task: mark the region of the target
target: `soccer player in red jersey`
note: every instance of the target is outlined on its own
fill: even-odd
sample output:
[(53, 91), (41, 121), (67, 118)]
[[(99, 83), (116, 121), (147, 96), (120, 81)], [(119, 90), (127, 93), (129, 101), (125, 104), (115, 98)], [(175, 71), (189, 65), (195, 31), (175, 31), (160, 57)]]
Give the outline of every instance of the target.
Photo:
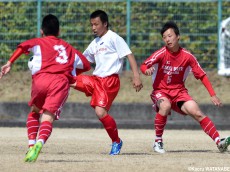
[(181, 114), (185, 115), (189, 115), (196, 120), (204, 131), (206, 133), (214, 140), (220, 152), (225, 152), (227, 148), (230, 143), (230, 137), (225, 138), (221, 139), (217, 130), (214, 124), (209, 117), (204, 114), (201, 110), (198, 105), (188, 93), (188, 91), (185, 87), (185, 81), (190, 71), (191, 71), (196, 79), (200, 79), (204, 86), (205, 86), (211, 97), (213, 104), (217, 106), (221, 106), (222, 104), (220, 100), (216, 95), (208, 78), (206, 74), (199, 64), (196, 58), (190, 52), (185, 49), (181, 47), (179, 43), (180, 37), (179, 29), (175, 23), (170, 21), (170, 22), (165, 23), (161, 30), (161, 33), (165, 46), (155, 52), (142, 63), (141, 68), (142, 73), (148, 76), (152, 76), (153, 85), (152, 83), (153, 90), (151, 96), (153, 103), (154, 108), (157, 113), (155, 117), (155, 130), (156, 136), (153, 147), (156, 152), (161, 153), (165, 153), (163, 146), (163, 141), (162, 137), (167, 120), (167, 116), (170, 115), (171, 109)]
[(137, 65), (134, 56), (126, 43), (123, 38), (108, 28), (109, 28), (109, 23), (107, 14), (101, 10), (95, 10), (90, 16), (90, 21), (92, 30), (96, 38), (91, 42), (87, 48), (83, 53), (89, 62), (97, 64), (92, 76), (86, 75), (81, 75), (77, 77), (75, 89), (84, 92), (88, 96), (92, 97), (91, 101), (91, 105), (95, 110), (97, 116), (103, 125), (108, 134), (112, 141), (112, 148), (109, 155), (115, 155), (119, 154), (122, 146), (122, 141), (119, 137), (116, 123), (113, 117), (108, 113), (113, 101), (117, 95), (119, 90), (120, 86), (119, 74), (121, 73), (125, 57), (127, 56), (133, 73), (133, 86), (136, 91), (140, 91), (142, 87), (142, 83), (140, 77)]
[(31, 112), (28, 114), (27, 123), (27, 129), (29, 144), (29, 148), (24, 161), (27, 162), (35, 162), (43, 145), (50, 136), (53, 128), (52, 123), (59, 118), (62, 108), (68, 96), (70, 85), (75, 82), (74, 77), (81, 72), (86, 71), (90, 69), (90, 64), (82, 53), (72, 47), (70, 44), (59, 38), (59, 21), (57, 17), (51, 14), (49, 14), (43, 18), (41, 31), (42, 37), (40, 38), (35, 38), (22, 42), (17, 48), (7, 63), (3, 66), (1, 68), (0, 78), (9, 72), (14, 61), (24, 53), (26, 54), (33, 53), (32, 65), (30, 67), (32, 74), (32, 85), (31, 98), (28, 104), (31, 108)]

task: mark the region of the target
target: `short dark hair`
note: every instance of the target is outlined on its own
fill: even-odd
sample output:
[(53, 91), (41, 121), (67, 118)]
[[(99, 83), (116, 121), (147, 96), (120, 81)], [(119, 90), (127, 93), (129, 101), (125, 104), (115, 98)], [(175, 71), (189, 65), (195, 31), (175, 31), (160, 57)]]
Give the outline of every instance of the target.
[(102, 22), (103, 23), (107, 22), (107, 29), (109, 26), (109, 21), (108, 16), (106, 12), (102, 10), (98, 10), (94, 11), (92, 14), (91, 12), (90, 19), (93, 19), (97, 17), (100, 17), (100, 19)]
[(47, 36), (49, 35), (58, 36), (59, 32), (59, 21), (57, 17), (51, 14), (46, 15), (43, 19), (42, 24), (42, 29), (45, 35)]
[(164, 32), (169, 29), (170, 29), (170, 28), (174, 30), (174, 31), (177, 36), (180, 35), (179, 29), (175, 22), (171, 21), (167, 21), (169, 22), (166, 22), (163, 26), (161, 30), (161, 36), (163, 36)]

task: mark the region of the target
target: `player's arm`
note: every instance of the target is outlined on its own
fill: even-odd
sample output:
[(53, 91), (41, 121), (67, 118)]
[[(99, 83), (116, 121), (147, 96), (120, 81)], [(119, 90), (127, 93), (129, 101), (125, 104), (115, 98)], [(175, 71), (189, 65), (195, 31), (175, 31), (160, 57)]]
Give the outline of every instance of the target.
[(83, 66), (84, 67), (77, 67), (76, 70), (76, 74), (79, 75), (84, 72), (89, 71), (91, 68), (90, 63), (86, 58), (84, 55), (79, 52), (78, 51), (78, 55)]
[(161, 59), (161, 55), (159, 55), (158, 51), (156, 51), (143, 62), (140, 67), (141, 72), (145, 75), (150, 76), (152, 75), (155, 69), (154, 66), (154, 64), (159, 63), (157, 62)]
[(23, 52), (22, 48), (18, 47), (20, 48), (17, 48), (10, 58), (6, 64), (1, 67), (0, 80), (3, 76), (3, 75), (7, 74), (10, 70), (11, 69), (11, 65), (13, 64), (15, 60), (23, 54)]
[(143, 65), (142, 63), (140, 69), (142, 73), (148, 76), (151, 76), (153, 73), (155, 69), (153, 66), (149, 68), (148, 68), (146, 64), (143, 63)]
[(82, 53), (78, 52), (77, 53), (77, 54), (79, 58), (76, 63), (77, 63), (76, 67), (75, 71), (76, 69), (76, 75), (77, 75), (74, 80), (75, 80), (73, 84), (72, 82), (70, 85), (70, 87), (75, 88), (77, 83), (76, 84), (77, 80), (76, 77), (84, 72), (89, 71), (91, 68), (90, 63)]
[(135, 91), (139, 92), (143, 86), (140, 78), (140, 74), (138, 70), (137, 64), (135, 58), (133, 54), (129, 54), (128, 56), (127, 54), (127, 57), (129, 61), (131, 68), (131, 69), (133, 73), (133, 87), (137, 90)]
[(211, 97), (211, 101), (212, 101), (214, 105), (218, 106), (222, 106), (222, 103), (218, 97), (217, 97), (215, 92), (213, 88), (211, 83), (208, 78), (207, 75), (205, 75), (200, 79), (204, 86), (205, 86)]

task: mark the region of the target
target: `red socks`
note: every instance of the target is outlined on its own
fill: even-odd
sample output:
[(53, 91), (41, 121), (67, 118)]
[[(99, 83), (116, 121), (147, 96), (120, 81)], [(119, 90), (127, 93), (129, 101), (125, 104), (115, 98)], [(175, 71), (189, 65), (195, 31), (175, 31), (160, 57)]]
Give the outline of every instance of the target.
[(211, 137), (216, 143), (217, 144), (219, 143), (220, 139), (219, 140), (219, 135), (218, 131), (217, 131), (215, 126), (213, 122), (206, 116), (203, 120), (200, 121), (200, 124), (205, 133)]
[(39, 122), (40, 114), (38, 114), (34, 112), (30, 112), (28, 115), (26, 126), (27, 126), (27, 133), (29, 141), (29, 147), (34, 145), (36, 143), (36, 139), (39, 127)]
[(49, 122), (49, 121), (45, 121), (41, 123), (40, 126), (39, 130), (38, 141), (40, 141), (44, 144), (47, 140), (51, 134), (52, 132), (52, 127), (53, 129), (52, 125), (53, 124)]
[(156, 135), (155, 142), (162, 141), (162, 137), (164, 130), (164, 128), (166, 124), (167, 120), (167, 116), (163, 116), (158, 113), (157, 113), (155, 117), (155, 131)]
[(120, 142), (120, 138), (118, 136), (118, 132), (116, 123), (112, 116), (111, 117), (108, 113), (107, 115), (100, 119), (99, 119), (102, 123), (108, 134), (112, 141), (113, 142), (121, 143)]
[[(30, 147), (34, 145), (36, 142), (37, 134), (38, 136), (38, 140), (42, 142), (44, 144), (51, 134), (52, 130), (52, 123), (48, 122), (50, 121), (45, 121), (40, 124), (39, 122), (40, 114), (38, 114), (34, 112), (30, 112), (28, 115), (26, 126), (27, 126), (27, 131), (29, 142), (28, 146)], [(39, 130), (39, 135), (38, 133)]]

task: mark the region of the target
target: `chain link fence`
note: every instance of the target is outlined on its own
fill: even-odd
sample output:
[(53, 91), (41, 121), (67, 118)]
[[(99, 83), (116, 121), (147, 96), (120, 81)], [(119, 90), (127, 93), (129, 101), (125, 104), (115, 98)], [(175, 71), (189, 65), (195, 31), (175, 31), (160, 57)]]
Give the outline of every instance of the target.
[[(16, 48), (17, 45), (23, 41), (31, 38), (40, 36), (40, 27), (42, 18), (46, 15), (50, 13), (54, 14), (59, 18), (61, 26), (61, 37), (70, 43), (79, 50), (83, 52), (93, 38), (89, 20), (89, 16), (94, 10), (99, 9), (105, 10), (109, 16), (109, 21), (112, 29), (124, 38), (130, 46), (139, 64), (156, 50), (163, 46), (163, 42), (160, 35), (160, 29), (165, 22), (169, 20), (174, 20), (179, 26), (181, 34), (181, 45), (193, 53), (197, 58), (203, 68), (212, 70), (217, 68), (218, 58), (218, 31), (219, 25), (223, 19), (228, 18), (230, 14), (230, 0), (177, 0), (173, 1), (169, 0), (109, 0), (105, 1), (81, 0), (29, 0), (25, 1), (19, 0), (0, 0), (0, 18), (1, 22), (0, 33), (0, 44), (1, 48), (0, 55), (0, 65), (4, 64)], [(29, 57), (23, 56), (14, 65), (14, 70), (27, 70), (27, 61)], [(124, 69), (129, 69), (128, 63)]]

